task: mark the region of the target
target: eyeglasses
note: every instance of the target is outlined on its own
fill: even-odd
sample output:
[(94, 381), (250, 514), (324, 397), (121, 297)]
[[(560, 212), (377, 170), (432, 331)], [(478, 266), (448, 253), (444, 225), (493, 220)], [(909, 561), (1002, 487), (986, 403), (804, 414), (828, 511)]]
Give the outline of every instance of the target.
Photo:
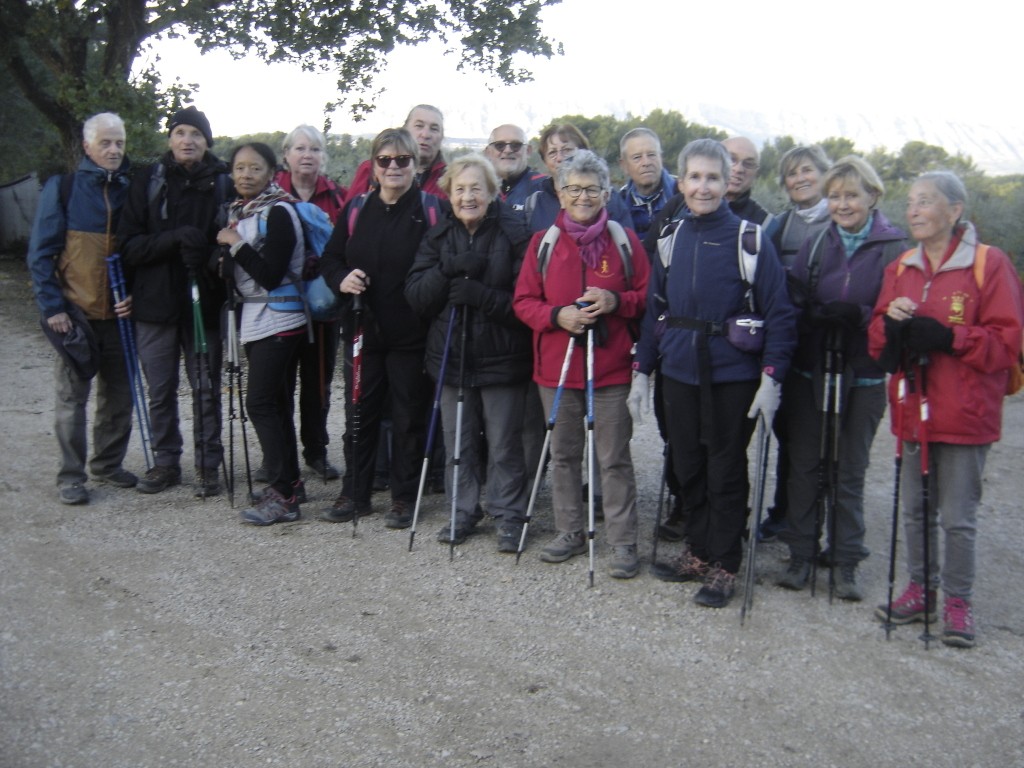
[(518, 153), (524, 146), (524, 142), (516, 141), (507, 142), (505, 141), (494, 141), (496, 142), (491, 142), (489, 146), (493, 147), (498, 153), (502, 153), (507, 149), (514, 153)]
[(595, 185), (585, 187), (578, 185), (566, 185), (560, 189), (567, 194), (573, 199), (577, 199), (584, 194), (587, 198), (592, 199), (598, 198), (604, 190), (602, 187)]
[(750, 171), (755, 171), (759, 168), (759, 164), (756, 160), (749, 158), (741, 160), (737, 157), (731, 154), (730, 158), (732, 166), (739, 165), (745, 170)]
[(554, 159), (561, 156), (561, 157), (566, 158), (572, 156), (577, 151), (577, 147), (571, 146), (564, 146), (560, 148), (552, 148), (547, 151), (545, 156), (550, 159)]
[(393, 156), (381, 155), (375, 156), (375, 161), (379, 168), (385, 169), (389, 167), (393, 162), (398, 168), (403, 169), (408, 167), (413, 160), (413, 156), (408, 154)]

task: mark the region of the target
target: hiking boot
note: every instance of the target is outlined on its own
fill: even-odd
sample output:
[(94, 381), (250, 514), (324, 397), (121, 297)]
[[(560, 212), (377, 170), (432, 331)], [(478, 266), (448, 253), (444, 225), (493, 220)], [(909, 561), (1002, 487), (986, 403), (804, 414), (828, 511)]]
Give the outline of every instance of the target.
[[(911, 581), (903, 593), (892, 602), (891, 623), (899, 625), (925, 621), (925, 590), (922, 584)], [(931, 623), (937, 620), (936, 603), (936, 590), (928, 590), (928, 619)], [(883, 603), (877, 606), (875, 613), (876, 617), (885, 623), (888, 619), (887, 604)]]
[(705, 607), (720, 608), (726, 607), (735, 592), (735, 574), (729, 573), (717, 565), (708, 570), (703, 585), (694, 597), (694, 602)]
[(519, 545), (522, 536), (523, 524), (514, 522), (502, 522), (498, 529), (498, 552), (505, 553), (518, 553)]
[(587, 542), (583, 531), (561, 532), (542, 549), (539, 557), (543, 562), (556, 563), (563, 562), (575, 556), (583, 554), (587, 551)]
[(680, 496), (675, 498), (671, 512), (665, 522), (660, 525), (658, 529), (658, 538), (663, 541), (671, 543), (679, 542), (684, 540), (687, 522), (687, 516), (682, 508), (682, 502)]
[(372, 506), (370, 501), (358, 502), (345, 495), (340, 495), (330, 507), (321, 510), (320, 519), (331, 523), (344, 523), (351, 522), (356, 516), (363, 517), (372, 514)]
[(241, 517), (243, 521), (254, 525), (265, 526), (280, 522), (293, 522), (299, 520), (301, 516), (299, 505), (294, 495), (287, 499), (271, 485), (264, 490), (255, 506), (241, 512)]
[(612, 561), (608, 572), (611, 577), (619, 579), (629, 579), (634, 577), (639, 573), (640, 567), (636, 545), (621, 545), (612, 547)]
[(87, 504), (89, 500), (89, 495), (85, 485), (81, 482), (75, 482), (59, 487), (59, 498), (62, 503), (68, 505), (78, 505)]
[(93, 474), (92, 479), (96, 482), (109, 485), (120, 488), (132, 488), (136, 486), (138, 482), (138, 477), (134, 474), (120, 467), (108, 472), (100, 474)]
[(770, 513), (762, 522), (758, 530), (758, 542), (763, 543), (777, 540), (779, 533), (787, 527), (786, 522), (784, 518), (777, 520), (773, 520)]
[(793, 555), (786, 571), (781, 578), (777, 580), (776, 584), (781, 587), (792, 590), (797, 591), (803, 590), (808, 584), (811, 571), (811, 562), (809, 559)]
[(390, 511), (385, 517), (384, 522), (385, 526), (392, 529), (404, 529), (409, 528), (412, 524), (414, 509), (409, 503), (401, 500), (393, 499)]
[(337, 479), (340, 475), (339, 470), (327, 460), (322, 457), (305, 461), (307, 467), (316, 473), (316, 475), (329, 481)]
[(195, 478), (193, 485), (193, 495), (197, 498), (204, 498), (221, 494), (221, 486), (218, 476), (218, 469), (214, 468), (203, 470), (197, 468)]
[[(308, 499), (304, 483), (301, 478), (294, 482), (292, 486), (297, 503), (301, 504), (306, 503)], [(252, 498), (253, 503), (258, 503), (263, 497), (265, 490), (254, 491)]]
[(265, 483), (269, 483), (270, 479), (269, 472), (265, 465), (261, 464), (253, 473), (252, 478), (254, 482)]
[(181, 471), (179, 466), (155, 466), (147, 471), (143, 477), (138, 479), (136, 490), (142, 493), (153, 494), (161, 492), (181, 483)]
[(465, 542), (467, 538), (475, 532), (476, 528), (476, 522), (473, 522), (457, 519), (454, 534), (454, 542), (451, 530), (451, 524), (447, 525), (440, 530), (437, 535), (437, 540), (443, 544), (449, 544), (460, 545)]
[(655, 563), (651, 569), (651, 573), (658, 579), (664, 581), (678, 583), (703, 580), (709, 571), (709, 564), (693, 554), (690, 549), (686, 548), (683, 553), (673, 560)]
[(971, 604), (967, 599), (947, 596), (944, 605), (944, 626), (941, 641), (948, 646), (962, 648), (972, 648), (975, 644), (974, 622)]
[(863, 600), (863, 592), (856, 582), (856, 564), (848, 564), (840, 564), (835, 570), (834, 595), (840, 599), (855, 602)]

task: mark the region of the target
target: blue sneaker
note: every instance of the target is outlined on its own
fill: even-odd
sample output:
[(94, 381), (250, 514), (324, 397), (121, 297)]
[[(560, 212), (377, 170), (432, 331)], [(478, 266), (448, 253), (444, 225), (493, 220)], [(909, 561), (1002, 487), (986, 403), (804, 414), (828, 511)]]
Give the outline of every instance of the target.
[(254, 525), (265, 526), (280, 522), (293, 522), (298, 520), (301, 516), (299, 505), (294, 495), (287, 499), (271, 485), (262, 494), (255, 506), (241, 512), (241, 517), (243, 521)]

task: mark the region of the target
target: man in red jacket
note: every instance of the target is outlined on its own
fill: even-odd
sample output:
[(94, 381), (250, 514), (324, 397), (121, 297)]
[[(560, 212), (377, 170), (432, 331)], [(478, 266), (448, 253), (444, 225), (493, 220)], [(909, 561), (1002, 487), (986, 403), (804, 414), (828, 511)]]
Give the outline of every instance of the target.
[[(443, 115), (437, 107), (422, 104), (414, 107), (407, 116), (404, 127), (413, 137), (419, 148), (419, 156), (417, 160), (417, 181), (421, 189), (426, 192), (441, 198), (447, 197), (437, 184), (446, 167), (446, 163), (441, 150), (444, 137)], [(358, 167), (348, 192), (347, 201), (368, 191), (372, 182), (371, 159), (367, 159)]]

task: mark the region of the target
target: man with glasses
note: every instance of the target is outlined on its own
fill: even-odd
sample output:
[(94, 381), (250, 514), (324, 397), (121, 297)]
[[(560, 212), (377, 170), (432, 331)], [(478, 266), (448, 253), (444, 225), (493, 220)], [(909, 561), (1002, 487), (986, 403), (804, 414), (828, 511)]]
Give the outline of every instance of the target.
[(731, 162), (731, 169), (728, 187), (725, 197), (732, 212), (740, 218), (765, 226), (770, 222), (772, 215), (751, 197), (751, 189), (756, 179), (759, 167), (759, 153), (753, 142), (744, 137), (734, 137), (721, 142), (729, 154)]
[[(415, 159), (417, 171), (416, 180), (421, 190), (443, 199), (448, 198), (437, 183), (446, 169), (446, 162), (441, 150), (444, 137), (443, 114), (436, 106), (421, 104), (412, 108), (407, 117), (403, 127), (411, 134), (418, 147), (418, 153)], [(357, 169), (347, 195), (346, 202), (368, 191), (373, 183), (373, 172), (371, 160), (365, 160)]]
[(527, 197), (538, 189), (538, 183), (545, 178), (545, 174), (534, 171), (528, 167), (529, 156), (533, 149), (533, 145), (527, 141), (525, 131), (516, 125), (505, 124), (492, 130), (484, 154), (494, 167), (500, 181), (499, 198), (514, 210), (520, 212), (524, 210)]

